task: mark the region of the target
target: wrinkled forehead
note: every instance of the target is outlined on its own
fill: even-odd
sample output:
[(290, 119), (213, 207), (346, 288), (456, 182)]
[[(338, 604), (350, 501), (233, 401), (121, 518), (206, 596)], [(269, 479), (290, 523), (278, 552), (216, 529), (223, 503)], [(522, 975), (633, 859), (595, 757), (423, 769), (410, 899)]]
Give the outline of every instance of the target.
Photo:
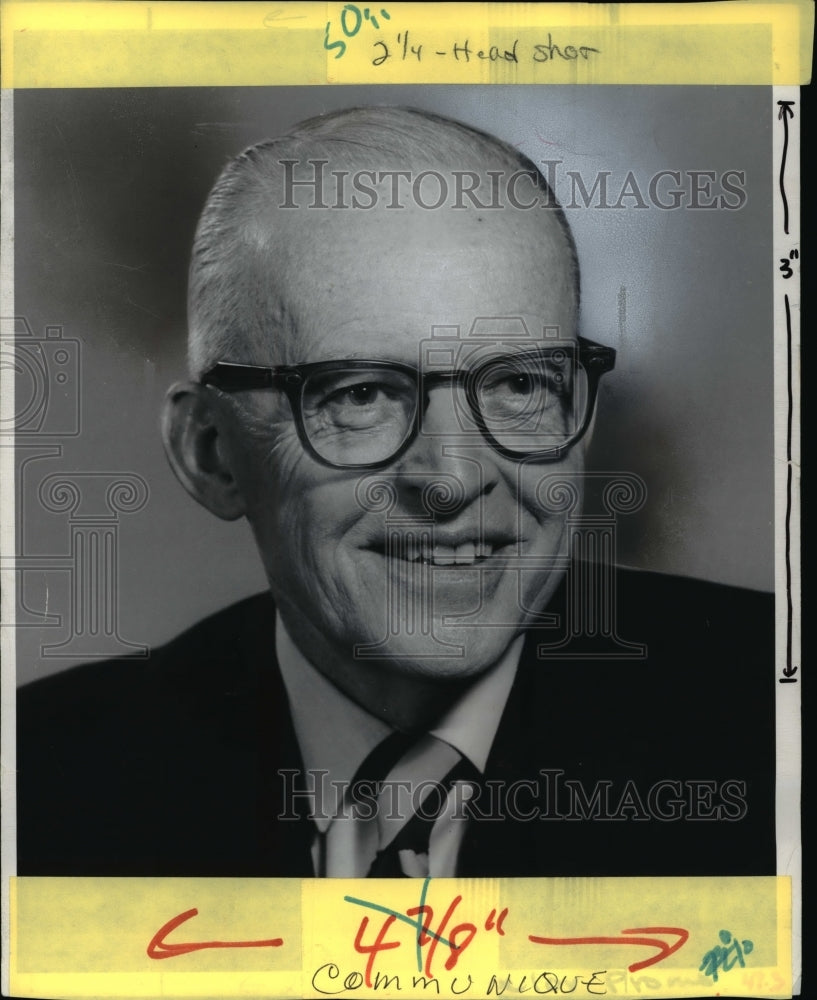
[[(369, 167), (366, 174), (304, 171), (303, 165), (291, 169), (288, 177), (305, 183), (280, 189), (260, 202), (252, 215), (252, 233), (247, 243), (259, 288), (259, 306), (275, 300), (278, 316), (269, 325), (275, 364), (364, 356), (409, 360), (417, 345), (438, 327), (456, 328), (464, 337), (477, 326), (484, 330), (496, 324), (510, 329), (561, 330), (564, 336), (573, 336), (576, 320), (576, 274), (570, 243), (555, 213), (529, 178), (516, 181), (473, 171), (474, 177), (439, 168), (399, 176)], [(465, 181), (474, 197), (470, 201), (462, 195)]]

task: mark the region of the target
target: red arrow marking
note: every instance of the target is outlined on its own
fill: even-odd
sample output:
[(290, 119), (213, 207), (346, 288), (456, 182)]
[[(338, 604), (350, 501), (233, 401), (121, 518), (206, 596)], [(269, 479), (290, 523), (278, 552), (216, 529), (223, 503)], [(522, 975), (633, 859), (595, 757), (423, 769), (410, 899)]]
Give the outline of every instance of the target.
[(278, 947), (283, 945), (283, 939), (279, 938), (266, 940), (225, 942), (221, 941), (194, 942), (175, 944), (169, 944), (164, 941), (165, 937), (179, 926), (198, 914), (198, 910), (193, 908), (178, 915), (170, 920), (161, 927), (151, 940), (147, 948), (147, 955), (153, 959), (165, 959), (204, 949), (264, 947)]
[(634, 963), (627, 968), (632, 973), (661, 961), (681, 948), (689, 938), (689, 931), (676, 927), (647, 927), (622, 930), (622, 935), (651, 934), (663, 934), (678, 935), (678, 940), (671, 945), (659, 938), (637, 937), (592, 937), (570, 938), (552, 938), (529, 935), (529, 940), (535, 943), (557, 945), (610, 944), (634, 944), (657, 948), (659, 953), (645, 960)]

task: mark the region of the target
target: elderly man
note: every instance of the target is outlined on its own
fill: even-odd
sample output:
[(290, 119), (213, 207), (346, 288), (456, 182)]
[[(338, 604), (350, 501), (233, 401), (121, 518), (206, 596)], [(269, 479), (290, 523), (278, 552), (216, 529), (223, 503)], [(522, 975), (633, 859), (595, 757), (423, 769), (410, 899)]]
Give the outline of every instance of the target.
[[(225, 169), (207, 201), (196, 236), (190, 275), (190, 381), (170, 390), (162, 426), (170, 464), (189, 494), (220, 518), (248, 520), (266, 571), (270, 590), (196, 626), (150, 659), (80, 668), (23, 690), (20, 707), (18, 871), (24, 873), (354, 876), (773, 873), (772, 613), (767, 598), (707, 584), (634, 573), (601, 574), (571, 556), (586, 444), (601, 376), (613, 369), (614, 351), (580, 336), (577, 253), (565, 217), (533, 163), (493, 137), (437, 116), (404, 109), (358, 109), (320, 117), (244, 152)], [(565, 634), (583, 601), (613, 610), (623, 642), (617, 658), (571, 647)]]

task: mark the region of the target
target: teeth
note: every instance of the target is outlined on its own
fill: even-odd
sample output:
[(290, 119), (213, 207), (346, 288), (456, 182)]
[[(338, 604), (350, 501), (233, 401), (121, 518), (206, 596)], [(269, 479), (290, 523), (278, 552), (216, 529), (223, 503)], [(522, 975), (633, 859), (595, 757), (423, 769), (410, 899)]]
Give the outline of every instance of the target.
[(435, 565), (451, 565), (455, 564), (457, 551), (455, 548), (438, 544), (434, 546), (433, 557), (433, 561)]
[(432, 547), (426, 539), (418, 540), (407, 538), (403, 557), (407, 560), (413, 562), (423, 562), (441, 566), (462, 565), (472, 565), (478, 560), (488, 558), (493, 554), (494, 546), (489, 543), (465, 542), (455, 547), (449, 545), (437, 544)]
[(433, 564), (442, 566), (455, 565), (473, 565), (477, 559), (487, 558), (492, 554), (493, 546), (489, 544), (480, 544), (472, 542), (466, 542), (455, 547), (438, 544), (433, 549)]
[(455, 553), (455, 563), (462, 565), (469, 565), (474, 563), (475, 559), (475, 544), (469, 542), (457, 546)]

